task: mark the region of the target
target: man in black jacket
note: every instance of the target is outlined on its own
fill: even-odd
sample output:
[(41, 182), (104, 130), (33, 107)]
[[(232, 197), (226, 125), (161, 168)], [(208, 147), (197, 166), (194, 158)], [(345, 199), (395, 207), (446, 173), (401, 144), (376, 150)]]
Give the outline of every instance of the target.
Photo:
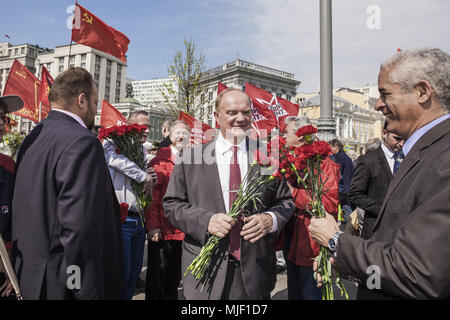
[(13, 261), (24, 299), (117, 299), (121, 291), (122, 267), (120, 224), (120, 211), (106, 163), (101, 142), (89, 130), (94, 127), (94, 119), (97, 109), (98, 93), (90, 73), (81, 68), (70, 68), (55, 79), (49, 94), (49, 99), (52, 109), (47, 118), (37, 125), (25, 139), (18, 153), (16, 177), (13, 202), (14, 212), (12, 223)]
[[(11, 226), (12, 204), (13, 189), (15, 166), (14, 160), (8, 155), (0, 153), (0, 234), (8, 251), (11, 249)], [(5, 115), (8, 113), (16, 111), (23, 107), (23, 100), (18, 96), (13, 95), (9, 96), (0, 96), (0, 140), (2, 139), (5, 132), (6, 126), (10, 123), (10, 118)], [(2, 264), (2, 260), (0, 258), (0, 299), (7, 297), (12, 293), (12, 286), (6, 275), (5, 271)]]
[(369, 239), (372, 235), (372, 229), (378, 216), (382, 203), (393, 175), (394, 160), (394, 154), (402, 148), (404, 141), (402, 137), (391, 132), (389, 132), (384, 128), (382, 134), (383, 142), (377, 149), (358, 158), (352, 179), (349, 195), (349, 199), (353, 205), (365, 210), (363, 223), (362, 238)]

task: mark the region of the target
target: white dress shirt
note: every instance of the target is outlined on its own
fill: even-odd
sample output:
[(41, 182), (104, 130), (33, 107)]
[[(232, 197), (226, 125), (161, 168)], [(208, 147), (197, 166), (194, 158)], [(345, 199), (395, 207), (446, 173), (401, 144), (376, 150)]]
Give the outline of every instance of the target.
[(74, 119), (82, 126), (87, 129), (87, 127), (81, 118), (77, 115), (71, 112), (65, 110), (59, 109), (50, 109), (52, 110), (63, 113), (67, 115), (68, 115)]
[[(230, 210), (229, 201), (229, 193), (230, 165), (233, 154), (233, 144), (224, 138), (221, 132), (215, 142), (216, 160), (220, 181), (222, 193), (227, 214)], [(237, 157), (241, 174), (241, 179), (243, 180), (247, 174), (249, 163), (248, 152), (245, 138), (242, 142), (237, 145)], [(272, 216), (273, 222), (273, 226), (271, 232), (277, 231), (278, 227), (276, 216), (271, 212), (265, 212)]]
[(391, 150), (382, 143), (381, 146), (386, 158), (390, 168), (391, 172), (392, 173), (393, 173), (394, 163), (395, 163), (394, 154)]

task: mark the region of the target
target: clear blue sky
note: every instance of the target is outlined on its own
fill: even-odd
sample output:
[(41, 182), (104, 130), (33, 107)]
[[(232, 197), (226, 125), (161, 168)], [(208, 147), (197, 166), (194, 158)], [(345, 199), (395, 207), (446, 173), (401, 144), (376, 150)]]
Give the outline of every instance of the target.
[[(256, 63), (294, 73), (296, 79), (302, 81), (299, 91), (313, 91), (319, 87), (319, 1), (307, 0), (132, 0), (125, 1), (80, 0), (81, 4), (108, 24), (127, 35), (131, 40), (128, 52), (128, 76), (138, 80), (167, 77), (167, 66), (176, 51), (183, 48), (183, 38), (193, 39), (206, 56), (207, 68), (221, 65), (239, 57)], [(369, 83), (376, 84), (379, 64), (398, 48), (431, 46), (450, 51), (450, 0), (341, 0), (333, 2), (334, 86), (349, 86)], [(29, 43), (51, 48), (70, 42), (70, 30), (65, 26), (70, 14), (65, 11), (75, 1), (57, 0), (1, 0), (0, 42), (8, 41), (14, 44)], [(369, 29), (366, 23), (371, 14), (366, 11), (372, 4), (378, 7), (380, 15), (380, 29)], [(12, 37), (6, 39), (5, 33)]]

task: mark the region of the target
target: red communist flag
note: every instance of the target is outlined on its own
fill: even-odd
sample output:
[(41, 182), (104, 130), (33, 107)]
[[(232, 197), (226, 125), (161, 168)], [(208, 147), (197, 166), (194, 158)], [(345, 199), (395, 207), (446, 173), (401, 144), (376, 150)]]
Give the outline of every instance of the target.
[(253, 124), (260, 130), (265, 130), (269, 132), (275, 127), (277, 127), (277, 119), (274, 113), (271, 109), (267, 108), (267, 105), (261, 102), (261, 99), (271, 100), (269, 99), (273, 96), (269, 93), (246, 82), (245, 93), (252, 99), (252, 114), (253, 112), (252, 120)]
[(3, 95), (18, 95), (24, 102), (24, 107), (13, 114), (26, 118), (36, 123), (39, 123), (39, 108), (41, 85), (39, 80), (24, 66), (16, 59), (11, 67), (4, 90)]
[(125, 54), (126, 54), (130, 40), (122, 33), (109, 26), (90, 12), (78, 4), (76, 4), (74, 18), (74, 24), (72, 30), (72, 41), (79, 43), (110, 54), (125, 62), (126, 62)]
[(218, 82), (218, 90), (217, 95), (221, 94), (220, 93), (228, 88), (227, 86), (220, 82)]
[(247, 83), (246, 86), (246, 92), (252, 100), (253, 104), (265, 117), (270, 117), (266, 115), (269, 110), (274, 118), (275, 122), (275, 126), (279, 128), (284, 126), (284, 119), (288, 116), (298, 116), (299, 105), (294, 104), (287, 100), (276, 96), (260, 88), (251, 85)]
[(42, 118), (46, 118), (50, 109), (50, 103), (48, 99), (48, 95), (51, 87), (54, 81), (47, 69), (43, 66), (41, 72), (41, 92), (40, 94), (41, 98), (42, 114)]
[(102, 103), (102, 107), (100, 121), (100, 126), (103, 127), (108, 127), (117, 125), (126, 124), (127, 122), (126, 118), (124, 117), (122, 113), (115, 108), (109, 103), (103, 99)]
[(183, 120), (185, 122), (190, 126), (191, 130), (191, 135), (190, 139), (192, 144), (196, 144), (205, 143), (211, 141), (211, 137), (214, 131), (210, 126), (200, 121), (189, 115), (184, 112), (180, 111), (179, 120)]
[[(218, 87), (217, 96), (223, 91), (227, 89), (228, 88), (227, 86), (220, 82), (218, 82)], [(215, 128), (219, 129), (220, 127), (220, 126), (216, 120), (215, 124)]]

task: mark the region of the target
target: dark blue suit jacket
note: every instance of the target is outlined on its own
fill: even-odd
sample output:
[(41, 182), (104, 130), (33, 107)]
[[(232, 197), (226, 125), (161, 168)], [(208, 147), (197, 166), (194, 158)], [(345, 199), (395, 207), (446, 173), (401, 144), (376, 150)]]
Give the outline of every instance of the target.
[[(52, 110), (47, 118), (37, 125), (25, 139), (18, 153), (16, 177), (13, 202), (14, 213), (12, 222), (13, 262), (23, 295), (25, 299), (118, 299), (121, 291), (122, 283), (122, 259), (120, 225), (120, 211), (106, 163), (102, 146), (97, 137), (66, 114)], [(76, 282), (77, 266), (81, 277), (79, 290)], [(71, 286), (67, 286), (68, 279)]]

